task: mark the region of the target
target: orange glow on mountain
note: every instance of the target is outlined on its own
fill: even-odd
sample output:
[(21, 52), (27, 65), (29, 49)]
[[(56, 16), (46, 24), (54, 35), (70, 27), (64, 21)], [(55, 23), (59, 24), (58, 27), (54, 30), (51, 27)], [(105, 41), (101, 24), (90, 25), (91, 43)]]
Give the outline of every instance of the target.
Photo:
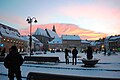
[[(56, 29), (56, 31), (59, 36), (64, 35), (79, 35), (81, 39), (95, 40), (100, 38), (108, 36), (106, 35), (108, 34), (100, 33), (99, 33), (92, 31), (80, 28), (76, 25), (72, 24), (61, 24), (58, 23), (54, 24), (49, 24), (37, 25), (33, 25), (32, 29), (32, 33), (34, 33), (38, 27), (39, 28), (46, 29), (46, 28), (52, 30), (53, 26), (54, 25)], [(22, 35), (26, 35), (27, 34), (28, 36), (29, 32), (30, 31), (22, 30), (20, 31)]]

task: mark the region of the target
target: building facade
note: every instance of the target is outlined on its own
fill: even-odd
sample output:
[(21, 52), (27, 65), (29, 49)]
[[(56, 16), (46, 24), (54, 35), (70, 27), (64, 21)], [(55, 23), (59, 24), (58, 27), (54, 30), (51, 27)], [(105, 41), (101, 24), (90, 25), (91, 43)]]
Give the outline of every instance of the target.
[[(57, 36), (56, 32), (53, 31), (48, 29), (42, 30), (44, 29), (38, 28), (37, 29), (33, 35), (33, 36), (39, 40), (39, 41), (43, 43), (43, 50), (48, 50), (49, 48), (48, 42), (53, 40), (54, 38), (58, 38), (58, 34)], [(55, 27), (54, 28), (55, 30)]]
[(77, 35), (62, 35), (61, 38), (56, 38), (49, 42), (48, 44), (50, 49), (60, 49), (64, 51), (65, 49), (66, 48), (70, 50), (71, 50), (75, 47), (77, 47), (77, 48), (80, 52), (81, 48), (81, 40), (79, 36)]
[(26, 44), (26, 40), (23, 39), (17, 29), (12, 28), (8, 26), (1, 24), (0, 23), (0, 28), (1, 42), (1, 47), (0, 45), (1, 51), (4, 47), (6, 50), (6, 52), (9, 52), (9, 48), (14, 45), (16, 45), (18, 49), (18, 51), (24, 51), (25, 49), (25, 47), (24, 47)]

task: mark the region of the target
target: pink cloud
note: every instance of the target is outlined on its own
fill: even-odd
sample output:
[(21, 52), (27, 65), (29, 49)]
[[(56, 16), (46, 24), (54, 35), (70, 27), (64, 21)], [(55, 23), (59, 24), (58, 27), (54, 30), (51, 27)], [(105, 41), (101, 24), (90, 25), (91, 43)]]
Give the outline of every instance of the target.
[(115, 8), (112, 8), (105, 6), (89, 5), (91, 6), (85, 5), (70, 5), (69, 7), (69, 4), (66, 8), (66, 6), (63, 6), (58, 9), (60, 13), (66, 16), (70, 16), (74, 18), (86, 17), (91, 18), (105, 18), (103, 19), (108, 18), (108, 19), (111, 18), (120, 19), (120, 10)]
[[(85, 5), (70, 5), (70, 6), (68, 5), (67, 7), (63, 6), (59, 8), (59, 12), (64, 16), (68, 16), (72, 18), (77, 21), (76, 24), (81, 24), (82, 26), (80, 27), (83, 27), (87, 29), (93, 30), (94, 31), (98, 31), (107, 33), (111, 33), (112, 34), (113, 32), (117, 34), (119, 34), (120, 30), (119, 28), (120, 28), (119, 22), (120, 20), (120, 9), (116, 8), (112, 8), (104, 5), (103, 6), (97, 5), (89, 5), (91, 6)], [(116, 28), (113, 28), (114, 27)]]
[[(70, 24), (61, 24), (57, 23), (55, 24), (50, 24), (38, 25), (34, 25), (32, 29), (32, 33), (34, 33), (38, 27), (39, 28), (46, 29), (46, 28), (52, 30), (53, 26), (54, 25), (55, 25), (56, 29), (58, 35), (60, 36), (64, 34), (64, 35), (68, 34), (66, 35), (79, 35), (82, 39), (86, 39), (93, 40), (98, 39), (104, 37), (108, 36), (107, 35), (103, 33), (97, 33), (93, 31), (88, 30), (80, 28), (76, 25)], [(29, 32), (25, 30), (21, 30), (22, 35), (23, 33), (27, 33), (28, 35)]]

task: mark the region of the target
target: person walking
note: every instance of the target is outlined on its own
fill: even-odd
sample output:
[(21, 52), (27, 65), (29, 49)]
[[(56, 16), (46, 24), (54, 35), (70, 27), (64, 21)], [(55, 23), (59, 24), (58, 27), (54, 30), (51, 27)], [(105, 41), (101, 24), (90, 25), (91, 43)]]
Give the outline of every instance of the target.
[(77, 62), (77, 57), (78, 51), (75, 46), (74, 49), (72, 51), (73, 58), (72, 59), (72, 65), (76, 64), (75, 65), (78, 63)]
[(93, 52), (91, 47), (89, 46), (88, 45), (87, 54), (87, 59), (92, 59), (93, 57), (93, 53), (92, 55)]
[(23, 63), (23, 58), (22, 57), (18, 52), (18, 50), (16, 46), (12, 46), (10, 49), (9, 53), (6, 57), (4, 62), (4, 66), (8, 69), (8, 74), (9, 80), (14, 80), (14, 73), (16, 76), (17, 80), (22, 80), (21, 77), (21, 72), (20, 67)]
[(69, 64), (69, 56), (68, 52), (69, 52), (67, 48), (65, 50), (65, 56), (66, 64)]

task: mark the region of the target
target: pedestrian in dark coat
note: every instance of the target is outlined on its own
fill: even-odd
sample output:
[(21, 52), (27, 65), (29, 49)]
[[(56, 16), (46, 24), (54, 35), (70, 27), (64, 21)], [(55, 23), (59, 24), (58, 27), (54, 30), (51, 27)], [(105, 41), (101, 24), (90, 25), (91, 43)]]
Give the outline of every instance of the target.
[(73, 58), (72, 59), (72, 65), (76, 64), (75, 65), (78, 63), (77, 62), (77, 57), (78, 51), (75, 46), (74, 49), (72, 51)]
[(6, 49), (4, 47), (3, 50), (1, 52), (1, 56), (4, 57), (5, 57), (5, 53)]
[(68, 52), (69, 52), (67, 48), (65, 50), (65, 56), (66, 64), (69, 64), (69, 56)]
[(21, 72), (20, 67), (23, 63), (23, 59), (21, 55), (19, 54), (16, 46), (12, 46), (10, 49), (10, 51), (8, 55), (6, 57), (4, 62), (4, 66), (8, 69), (8, 74), (9, 80), (14, 80), (14, 73), (16, 76), (17, 80), (22, 80), (21, 77)]
[(88, 45), (87, 54), (87, 59), (92, 59), (93, 57), (93, 53), (92, 55), (93, 52), (91, 47), (89, 46)]

